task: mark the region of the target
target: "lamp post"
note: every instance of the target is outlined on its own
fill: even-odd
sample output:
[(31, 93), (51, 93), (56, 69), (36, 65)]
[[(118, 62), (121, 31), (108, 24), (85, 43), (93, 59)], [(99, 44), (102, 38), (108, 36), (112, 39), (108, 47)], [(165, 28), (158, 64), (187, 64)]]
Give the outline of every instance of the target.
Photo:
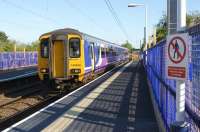
[[(176, 121), (185, 121), (185, 88), (186, 90), (185, 82), (183, 81), (177, 80), (176, 83), (176, 111), (177, 109), (176, 114)], [(177, 0), (177, 32), (183, 32), (185, 31), (186, 23), (186, 0)]]
[(147, 63), (147, 48), (148, 50), (147, 43), (147, 6), (144, 4), (140, 4), (132, 3), (127, 5), (129, 6), (127, 7), (134, 7), (132, 8), (139, 7), (144, 7), (145, 9), (145, 21), (144, 34), (144, 40), (146, 51), (146, 56), (145, 60)]
[(145, 9), (145, 26), (144, 29), (145, 27), (144, 32), (144, 42), (146, 46), (146, 47), (147, 50), (147, 45), (146, 45), (147, 41), (147, 6), (144, 4), (138, 4), (132, 3), (127, 5), (129, 6), (127, 7), (134, 7), (132, 8), (137, 7), (144, 7)]

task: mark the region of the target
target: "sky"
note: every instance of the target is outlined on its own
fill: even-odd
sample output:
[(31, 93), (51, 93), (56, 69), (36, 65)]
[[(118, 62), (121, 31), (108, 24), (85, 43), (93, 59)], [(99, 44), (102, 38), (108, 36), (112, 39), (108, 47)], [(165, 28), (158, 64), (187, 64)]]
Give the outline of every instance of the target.
[[(62, 28), (74, 28), (80, 31), (108, 41), (121, 44), (128, 40), (132, 43), (134, 48), (139, 48), (140, 44), (139, 43), (142, 38), (144, 33), (143, 31), (145, 18), (144, 15), (144, 8), (140, 7), (134, 8), (129, 8), (126, 6), (130, 3), (143, 3), (147, 5), (148, 9), (148, 34), (151, 35), (153, 28), (159, 20), (163, 13), (166, 12), (166, 4), (167, 0), (110, 0), (112, 5), (128, 35), (127, 36), (123, 33), (115, 22), (105, 3), (105, 0), (0, 0), (0, 31), (4, 31), (9, 37), (11, 39), (26, 43), (29, 43), (38, 39), (41, 34), (57, 29)], [(200, 12), (199, 0), (187, 0), (187, 8), (188, 12), (190, 11), (199, 10)]]

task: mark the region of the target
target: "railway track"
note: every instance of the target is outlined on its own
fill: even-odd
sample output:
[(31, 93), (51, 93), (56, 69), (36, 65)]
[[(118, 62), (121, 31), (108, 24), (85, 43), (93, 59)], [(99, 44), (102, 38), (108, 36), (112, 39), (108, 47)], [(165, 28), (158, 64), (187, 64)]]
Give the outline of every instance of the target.
[[(12, 93), (13, 91), (9, 94), (15, 94), (16, 98), (15, 96), (15, 98), (11, 98), (7, 97), (6, 98), (4, 94), (3, 96), (5, 97), (0, 97), (2, 98), (0, 99), (3, 100), (3, 99), (5, 100), (0, 102), (0, 108), (3, 107), (7, 106), (8, 105), (18, 101), (26, 97), (36, 94), (40, 93), (42, 90), (40, 88), (34, 87), (22, 87), (24, 88), (19, 90), (21, 91), (14, 91), (17, 93)], [(34, 84), (35, 87), (36, 85), (37, 84), (41, 84), (41, 82), (38, 82)], [(34, 85), (32, 84), (28, 86), (32, 86)], [(16, 96), (16, 95), (18, 95), (20, 96)]]
[(37, 81), (39, 82), (33, 82), (28, 85), (29, 84), (26, 84), (20, 88), (18, 88), (14, 89), (14, 87), (9, 90), (9, 89), (3, 94), (1, 94), (0, 103), (0, 121), (21, 110), (22, 109), (24, 109), (30, 105), (35, 104), (35, 102), (39, 102), (38, 101), (43, 98), (39, 96), (39, 94), (42, 90), (42, 89), (37, 87), (41, 85), (41, 82)]
[(11, 117), (24, 110), (34, 105), (39, 102), (41, 102), (43, 98), (42, 97), (39, 93), (41, 93), (42, 87), (38, 87), (41, 86), (41, 82), (38, 77), (38, 76), (34, 74), (30, 75), (28, 74), (27, 76), (19, 77), (21, 78), (17, 77), (16, 79), (12, 79), (0, 82), (0, 127), (2, 127), (2, 123)]
[[(51, 103), (64, 96), (70, 93), (76, 89), (77, 89), (83, 85), (85, 84), (74, 84), (70, 86), (71, 87), (62, 91), (56, 90), (50, 90), (46, 87), (40, 82), (36, 81), (35, 84), (30, 84), (22, 87), (18, 89), (20, 91), (14, 90), (10, 90), (12, 91), (8, 94), (10, 95), (10, 93), (15, 94), (16, 91), (19, 95), (19, 93), (24, 96), (22, 96), (18, 97), (2, 105), (0, 105), (0, 113), (5, 112), (3, 111), (8, 112), (9, 114), (4, 114), (8, 116), (4, 116), (0, 114), (0, 131), (23, 119), (33, 113), (37, 111)], [(28, 90), (30, 92), (25, 94), (25, 92), (23, 92)], [(102, 83), (102, 81), (98, 81), (98, 84)], [(117, 68), (113, 68), (116, 69), (117, 69), (121, 67), (122, 65)], [(100, 76), (99, 74), (96, 78)], [(87, 83), (91, 81), (90, 79)], [(11, 112), (9, 113), (9, 109)], [(102, 79), (97, 79), (100, 80)]]
[[(51, 102), (59, 98), (55, 96), (53, 97), (54, 96), (50, 97), (49, 97), (45, 99), (39, 100), (37, 103), (37, 101), (31, 104), (30, 103), (31, 98), (27, 98), (19, 101), (20, 102), (16, 102), (14, 103), (18, 103), (22, 102), (22, 104), (25, 104), (29, 107), (24, 107), (24, 109), (22, 109), (7, 117), (1, 120), (0, 121), (0, 131), (1, 131), (6, 128), (22, 119), (33, 113), (37, 111), (41, 108), (45, 106)], [(28, 105), (24, 102), (27, 101), (29, 102)]]
[[(5, 104), (1, 106), (0, 107), (0, 131), (6, 128), (20, 120), (37, 111), (43, 107), (62, 97), (67, 94), (74, 90), (73, 89), (69, 89), (71, 90), (61, 91), (63, 92), (55, 90), (46, 92), (47, 93), (42, 95), (44, 96), (39, 95), (38, 97), (37, 93), (43, 92), (41, 91), (34, 93), (35, 95), (26, 96), (24, 97), (20, 97)], [(75, 90), (77, 88), (81, 85), (77, 85), (79, 86), (74, 87)]]
[(1, 87), (0, 104), (0, 131), (4, 129), (22, 119), (33, 113), (52, 102), (60, 98), (69, 93), (75, 89), (81, 86), (80, 84), (74, 85), (70, 89), (62, 90), (63, 91), (55, 90), (51, 90), (42, 83), (38, 78), (34, 76), (35, 77), (31, 77), (31, 79), (22, 79), (17, 81), (15, 80), (8, 82), (3, 84), (3, 87)]

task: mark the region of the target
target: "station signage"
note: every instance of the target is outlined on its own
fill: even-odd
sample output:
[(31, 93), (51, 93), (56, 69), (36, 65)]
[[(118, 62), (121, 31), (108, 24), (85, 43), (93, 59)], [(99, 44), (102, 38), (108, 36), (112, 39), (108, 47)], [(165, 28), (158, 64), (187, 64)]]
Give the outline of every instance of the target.
[(165, 47), (165, 52), (166, 62), (165, 66), (167, 78), (169, 79), (182, 80), (186, 80), (188, 71), (189, 51), (189, 44), (191, 44), (191, 40), (189, 35), (187, 34), (189, 33), (180, 33), (182, 34), (177, 34), (171, 35), (167, 37), (167, 43)]

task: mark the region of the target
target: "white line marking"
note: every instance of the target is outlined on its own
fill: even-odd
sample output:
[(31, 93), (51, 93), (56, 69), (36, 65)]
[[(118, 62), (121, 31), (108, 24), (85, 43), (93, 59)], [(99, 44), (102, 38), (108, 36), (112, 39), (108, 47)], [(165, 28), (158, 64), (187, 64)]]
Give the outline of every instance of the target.
[[(18, 122), (6, 129), (1, 132), (7, 132), (21, 124), (33, 117), (49, 108), (50, 107), (63, 100), (67, 97), (78, 91), (92, 83), (102, 77), (105, 76), (117, 68), (119, 67), (115, 67), (115, 68), (105, 73), (94, 80), (90, 82), (83, 86), (82, 86), (76, 90), (61, 98), (45, 107), (29, 116), (22, 120)], [(127, 67), (127, 65), (131, 64), (131, 62), (130, 62), (124, 66)], [(120, 66), (123, 64), (119, 65)]]

